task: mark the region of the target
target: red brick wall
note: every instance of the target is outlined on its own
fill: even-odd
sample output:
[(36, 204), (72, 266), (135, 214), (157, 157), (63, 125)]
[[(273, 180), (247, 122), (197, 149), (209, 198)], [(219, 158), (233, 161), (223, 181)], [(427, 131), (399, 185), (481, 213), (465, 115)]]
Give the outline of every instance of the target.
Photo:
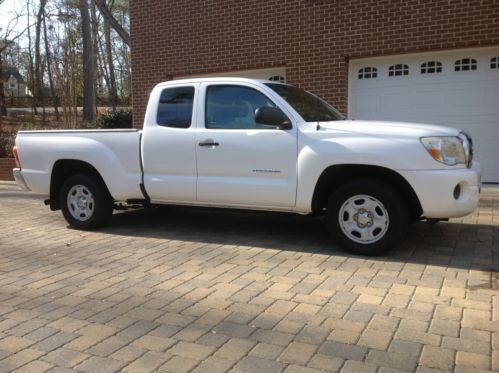
[(132, 51), (134, 122), (141, 128), (150, 89), (158, 82), (168, 80), (177, 75), (183, 75), (282, 66), (286, 67), (288, 82), (318, 93), (345, 113), (347, 105), (348, 59), (358, 57), (494, 45), (499, 45), (499, 0), (421, 0), (417, 1), (375, 0), (188, 0), (176, 1), (130, 0)]
[(14, 158), (0, 158), (0, 180), (14, 180), (12, 172), (12, 169), (15, 168), (15, 162)]

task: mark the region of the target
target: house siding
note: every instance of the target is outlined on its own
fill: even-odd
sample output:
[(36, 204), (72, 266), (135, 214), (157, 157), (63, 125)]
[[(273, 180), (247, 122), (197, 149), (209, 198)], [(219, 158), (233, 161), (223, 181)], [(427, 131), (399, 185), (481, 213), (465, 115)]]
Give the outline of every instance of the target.
[(396, 1), (348, 0), (245, 0), (185, 0), (180, 2), (141, 0), (130, 0), (132, 51), (134, 125), (141, 128), (150, 90), (159, 82), (169, 80), (174, 76), (286, 66), (287, 82), (312, 91), (323, 97), (345, 113), (347, 109), (348, 83), (348, 61), (353, 58), (484, 46), (499, 45), (499, 0)]

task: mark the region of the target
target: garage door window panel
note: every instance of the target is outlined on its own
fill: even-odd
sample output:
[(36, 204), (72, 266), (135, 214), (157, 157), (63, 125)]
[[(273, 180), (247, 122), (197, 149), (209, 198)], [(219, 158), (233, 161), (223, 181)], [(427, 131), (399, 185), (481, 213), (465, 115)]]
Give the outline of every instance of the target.
[(409, 66), (405, 64), (396, 64), (389, 67), (388, 77), (389, 76), (391, 77), (396, 76), (404, 76), (409, 75)]
[(358, 79), (366, 79), (377, 78), (378, 76), (378, 71), (376, 67), (365, 67), (358, 70)]
[(441, 73), (442, 71), (442, 63), (439, 61), (430, 61), (423, 63), (421, 66), (421, 74), (426, 74)]
[(270, 77), (269, 76), (268, 80), (271, 81), (283, 83), (286, 83), (285, 78), (284, 76), (278, 75), (274, 75)]
[(469, 58), (465, 58), (463, 59), (457, 60), (455, 63), (455, 70), (456, 72), (465, 71), (473, 71), (477, 70), (477, 60), (475, 59)]
[(499, 56), (498, 56), (491, 58), (490, 68), (493, 69), (499, 69)]

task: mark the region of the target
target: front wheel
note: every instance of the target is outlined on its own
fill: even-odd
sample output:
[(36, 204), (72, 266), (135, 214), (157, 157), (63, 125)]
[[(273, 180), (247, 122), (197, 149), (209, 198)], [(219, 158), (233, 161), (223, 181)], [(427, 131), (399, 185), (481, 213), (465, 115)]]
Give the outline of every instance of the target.
[(113, 212), (113, 200), (104, 184), (94, 176), (90, 174), (78, 174), (69, 177), (64, 183), (61, 190), (60, 199), (60, 204), (63, 215), (69, 225), (75, 228), (86, 230), (94, 229), (103, 225), (109, 221)]
[(339, 245), (348, 252), (364, 255), (380, 255), (390, 250), (398, 244), (406, 234), (409, 220), (406, 204), (392, 188), (378, 181), (365, 179), (348, 182), (337, 189), (329, 198), (326, 217), (326, 222), (329, 230)]

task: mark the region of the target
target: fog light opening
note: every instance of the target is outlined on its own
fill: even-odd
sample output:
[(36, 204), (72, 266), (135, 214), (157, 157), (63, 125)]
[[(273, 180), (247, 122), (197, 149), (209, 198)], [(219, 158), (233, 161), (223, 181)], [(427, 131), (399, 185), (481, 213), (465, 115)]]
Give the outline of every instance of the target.
[(460, 184), (457, 184), (455, 188), (454, 187), (453, 195), (456, 201), (457, 200), (458, 200), (461, 194), (461, 188)]

